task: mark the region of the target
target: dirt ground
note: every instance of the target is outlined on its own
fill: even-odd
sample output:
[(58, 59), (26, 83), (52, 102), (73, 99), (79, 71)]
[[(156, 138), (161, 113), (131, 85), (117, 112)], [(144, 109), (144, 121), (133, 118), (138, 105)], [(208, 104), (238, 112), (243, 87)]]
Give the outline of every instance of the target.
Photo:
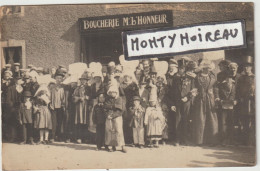
[(3, 143), (2, 155), (3, 169), (6, 170), (29, 170), (42, 169), (40, 170), (49, 169), (91, 169), (95, 168), (97, 169), (120, 168), (155, 168), (190, 167), (239, 166), (253, 166), (255, 162), (255, 148), (253, 147), (234, 146), (218, 147), (202, 147), (180, 146), (176, 147), (171, 145), (160, 146), (158, 149), (152, 148), (147, 148), (141, 149), (133, 147), (127, 147), (128, 152), (126, 154), (119, 151), (114, 152), (96, 151), (95, 145), (66, 143), (56, 143), (49, 145), (22, 145), (7, 143)]

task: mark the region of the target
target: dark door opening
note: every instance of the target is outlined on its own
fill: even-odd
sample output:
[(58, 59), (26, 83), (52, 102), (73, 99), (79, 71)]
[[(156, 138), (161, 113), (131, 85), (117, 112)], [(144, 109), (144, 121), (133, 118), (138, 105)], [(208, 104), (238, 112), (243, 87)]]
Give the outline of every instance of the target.
[(7, 47), (3, 49), (5, 62), (7, 65), (8, 63), (12, 65), (15, 63), (21, 63), (22, 61), (22, 48), (20, 47)]
[(86, 59), (87, 63), (94, 62), (99, 62), (104, 65), (108, 64), (110, 61), (114, 61), (115, 63), (119, 63), (119, 56), (123, 54), (123, 49), (122, 45), (121, 32), (112, 32), (114, 33), (108, 32), (110, 33), (104, 32), (106, 33), (97, 33), (84, 36), (86, 55)]

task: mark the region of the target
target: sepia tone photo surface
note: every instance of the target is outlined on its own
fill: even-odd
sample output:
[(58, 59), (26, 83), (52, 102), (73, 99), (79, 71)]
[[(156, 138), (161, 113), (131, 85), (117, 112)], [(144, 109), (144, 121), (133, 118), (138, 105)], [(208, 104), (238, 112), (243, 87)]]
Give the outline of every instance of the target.
[(233, 167), (256, 166), (255, 75), (254, 3), (244, 2), (221, 3), (189, 2), (185, 3), (165, 3), (57, 5), (17, 6), (1, 6), (0, 31), (1, 77), (2, 170), (39, 170), (90, 169), (149, 168)]

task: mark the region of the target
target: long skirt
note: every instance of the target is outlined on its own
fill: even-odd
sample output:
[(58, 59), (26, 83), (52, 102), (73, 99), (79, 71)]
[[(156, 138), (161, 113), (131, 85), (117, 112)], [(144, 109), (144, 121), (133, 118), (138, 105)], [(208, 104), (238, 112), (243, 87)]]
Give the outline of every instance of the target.
[(162, 122), (159, 120), (150, 120), (150, 122), (148, 122), (147, 129), (147, 136), (148, 140), (160, 140), (162, 139), (162, 135), (163, 127)]
[(111, 120), (107, 119), (106, 118), (105, 129), (105, 145), (112, 146), (124, 146), (125, 144), (123, 132), (123, 125), (122, 116), (120, 116)]
[(93, 115), (94, 107), (98, 102), (98, 100), (97, 99), (93, 99), (92, 104), (93, 102), (93, 106), (89, 112), (89, 125), (88, 130), (92, 133), (96, 133), (96, 126), (93, 122), (93, 118), (92, 120)]
[(194, 139), (194, 143), (197, 144), (217, 144), (218, 142), (217, 136), (218, 134), (218, 120), (217, 115), (213, 108), (209, 103), (209, 99), (207, 102), (205, 99), (205, 102), (201, 101), (197, 101), (197, 102), (195, 105), (195, 111), (193, 119), (194, 120), (193, 124), (193, 128), (194, 134), (193, 133)]
[(51, 114), (48, 108), (48, 106), (40, 106), (39, 108), (39, 112), (36, 113), (36, 119), (35, 117), (34, 127), (37, 129), (52, 129), (52, 121)]

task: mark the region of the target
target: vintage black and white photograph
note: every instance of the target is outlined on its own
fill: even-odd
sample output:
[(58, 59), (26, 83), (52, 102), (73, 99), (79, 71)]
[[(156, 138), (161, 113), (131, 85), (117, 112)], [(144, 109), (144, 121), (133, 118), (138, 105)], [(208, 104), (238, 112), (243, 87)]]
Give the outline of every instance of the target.
[(256, 165), (256, 140), (255, 59), (254, 2), (178, 2), (174, 3), (130, 3), (104, 4), (6, 5), (0, 7), (1, 100), (2, 170), (41, 170), (92, 169), (155, 168), (233, 167), (251, 167)]

